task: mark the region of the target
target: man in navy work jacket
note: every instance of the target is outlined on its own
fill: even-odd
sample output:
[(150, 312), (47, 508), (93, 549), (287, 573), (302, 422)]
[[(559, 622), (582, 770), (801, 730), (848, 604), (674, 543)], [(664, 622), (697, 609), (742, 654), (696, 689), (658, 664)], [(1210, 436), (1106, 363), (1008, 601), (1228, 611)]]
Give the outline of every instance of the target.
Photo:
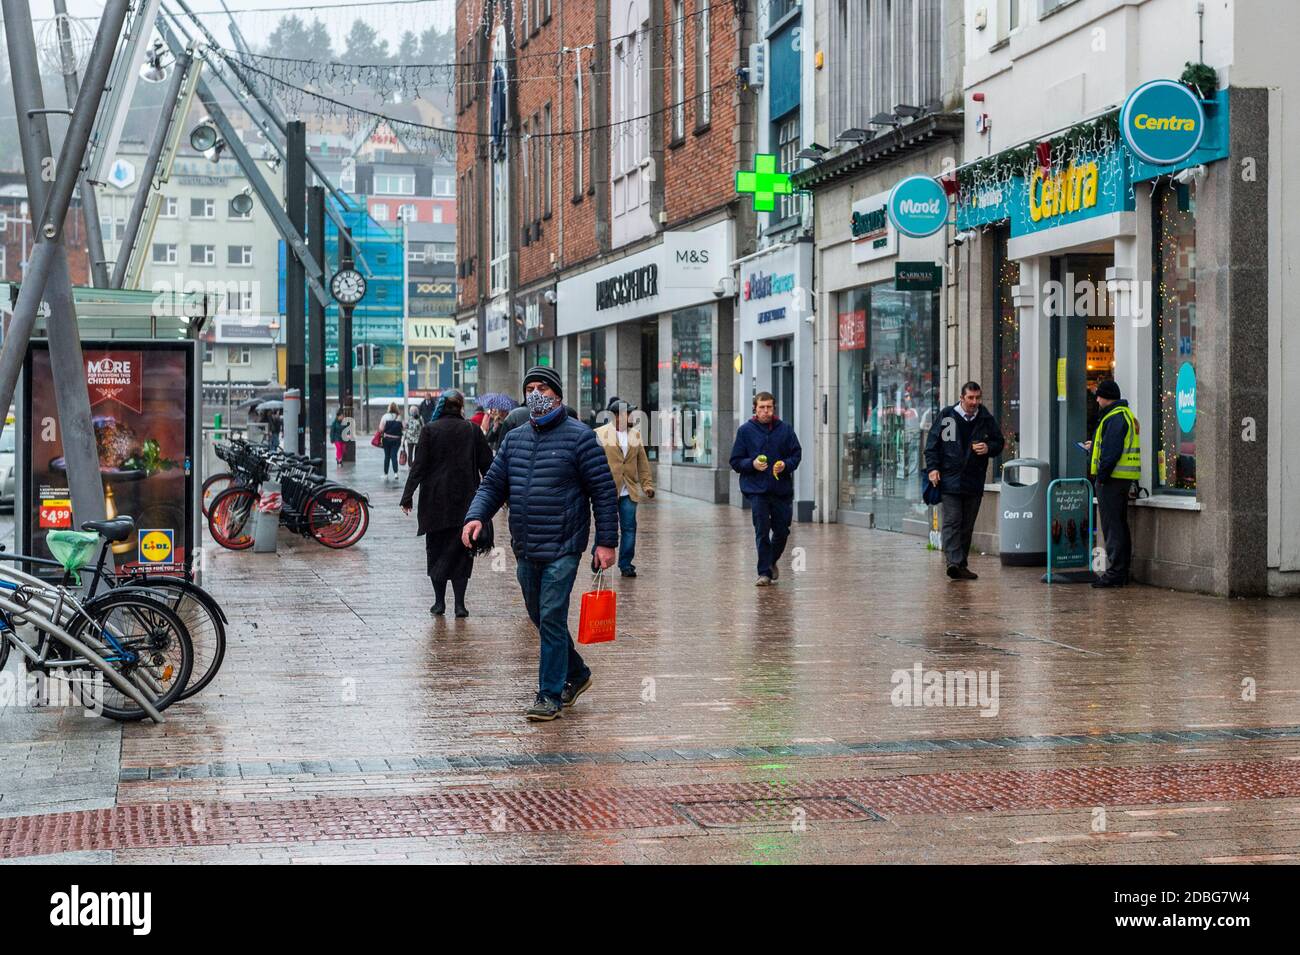
[(510, 504), (509, 524), (519, 580), (529, 616), (540, 633), (539, 689), (534, 703), (524, 712), (527, 720), (552, 721), (591, 685), (591, 672), (576, 650), (567, 624), (570, 598), (580, 560), (586, 549), (590, 527), (589, 512), (594, 512), (596, 527), (595, 563), (602, 569), (613, 565), (618, 538), (618, 496), (605, 453), (593, 431), (568, 414), (562, 402), (562, 384), (557, 372), (547, 366), (535, 366), (525, 375), (524, 384), (529, 421), (506, 435), (467, 512), (461, 541), (468, 547), (503, 504)]
[(740, 488), (750, 506), (756, 535), (758, 586), (770, 586), (779, 576), (778, 562), (788, 541), (793, 509), (793, 475), (801, 461), (801, 448), (792, 426), (776, 417), (774, 395), (761, 391), (754, 398), (754, 416), (739, 428), (734, 440), (730, 465), (740, 476)]
[(939, 488), (942, 496), (942, 546), (948, 566), (946, 575), (955, 580), (974, 580), (979, 576), (967, 566), (973, 531), (982, 500), (988, 461), (1002, 453), (1005, 441), (996, 418), (980, 403), (981, 389), (978, 383), (971, 381), (962, 386), (960, 401), (942, 409), (930, 429), (925, 450), (925, 460), (930, 482)]

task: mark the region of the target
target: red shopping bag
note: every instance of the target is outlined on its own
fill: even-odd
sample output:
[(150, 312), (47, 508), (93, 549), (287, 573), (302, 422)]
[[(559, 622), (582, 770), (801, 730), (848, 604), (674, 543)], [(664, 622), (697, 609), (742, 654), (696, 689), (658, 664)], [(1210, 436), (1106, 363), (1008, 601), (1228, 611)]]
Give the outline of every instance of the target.
[(596, 589), (583, 594), (581, 601), (578, 640), (579, 645), (613, 641), (615, 637), (616, 623), (616, 595), (614, 591), (604, 588), (603, 570), (596, 574)]
[(374, 434), (371, 441), (372, 446), (377, 447), (382, 446), (383, 440), (383, 426), (381, 425), (379, 429)]

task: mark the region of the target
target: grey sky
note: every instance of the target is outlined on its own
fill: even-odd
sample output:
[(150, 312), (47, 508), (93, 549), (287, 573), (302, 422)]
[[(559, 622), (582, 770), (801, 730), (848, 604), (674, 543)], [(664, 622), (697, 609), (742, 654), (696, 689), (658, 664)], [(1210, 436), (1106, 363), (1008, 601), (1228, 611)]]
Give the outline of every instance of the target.
[[(453, 24), (455, 0), (423, 0), (410, 4), (376, 3), (371, 0), (226, 0), (245, 36), (255, 45), (268, 36), (283, 15), (292, 12), (309, 23), (317, 17), (330, 32), (336, 49), (342, 48), (344, 36), (354, 20), (361, 19), (380, 31), (380, 35), (395, 47), (403, 31), (410, 30), (418, 33), (432, 25), (444, 31)], [(221, 0), (187, 0), (192, 9), (201, 15), (220, 42), (229, 43), (228, 20), (222, 10)], [(66, 0), (69, 14), (75, 17), (97, 18), (103, 8), (103, 0)], [(53, 14), (53, 0), (29, 0), (35, 18), (50, 18)], [(36, 27), (38, 35), (42, 25), (38, 21)]]

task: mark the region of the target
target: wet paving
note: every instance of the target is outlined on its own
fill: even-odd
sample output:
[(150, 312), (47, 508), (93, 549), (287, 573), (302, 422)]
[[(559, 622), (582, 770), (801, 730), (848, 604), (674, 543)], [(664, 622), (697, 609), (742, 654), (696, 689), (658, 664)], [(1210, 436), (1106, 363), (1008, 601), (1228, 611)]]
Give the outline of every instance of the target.
[(617, 578), (618, 640), (585, 650), (594, 686), (557, 722), (531, 725), (521, 715), (536, 689), (537, 638), (525, 616), (507, 551), (478, 561), (469, 592), (470, 619), (432, 618), (421, 542), (397, 507), (401, 487), (380, 479), (380, 456), (367, 446), (342, 475), (372, 495), (372, 527), (359, 546), (337, 553), (282, 530), (277, 555), (209, 551), (205, 581), (230, 616), (227, 663), (203, 695), (167, 710), (165, 725), (117, 725), (67, 709), (0, 708), (0, 859), (141, 862), (643, 861), (1280, 862), (1300, 860), (1300, 601), (1229, 601), (1138, 586), (1115, 591), (1039, 583), (1039, 572), (973, 557), (978, 582), (951, 582), (923, 539), (834, 525), (797, 525), (777, 586), (755, 589), (748, 514), (667, 494), (641, 507), (636, 579)]

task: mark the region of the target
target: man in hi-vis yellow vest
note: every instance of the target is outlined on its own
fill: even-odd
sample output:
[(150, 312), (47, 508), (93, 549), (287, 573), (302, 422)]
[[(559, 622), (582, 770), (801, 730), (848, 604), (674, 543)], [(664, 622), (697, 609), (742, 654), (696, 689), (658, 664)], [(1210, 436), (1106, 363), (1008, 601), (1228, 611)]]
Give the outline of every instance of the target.
[(1129, 581), (1132, 547), (1128, 518), (1128, 503), (1132, 484), (1140, 478), (1140, 458), (1139, 425), (1115, 381), (1105, 380), (1099, 383), (1096, 393), (1101, 415), (1094, 438), (1084, 445), (1091, 453), (1091, 471), (1095, 484), (1107, 556), (1107, 571), (1091, 585), (1097, 587), (1120, 587)]

